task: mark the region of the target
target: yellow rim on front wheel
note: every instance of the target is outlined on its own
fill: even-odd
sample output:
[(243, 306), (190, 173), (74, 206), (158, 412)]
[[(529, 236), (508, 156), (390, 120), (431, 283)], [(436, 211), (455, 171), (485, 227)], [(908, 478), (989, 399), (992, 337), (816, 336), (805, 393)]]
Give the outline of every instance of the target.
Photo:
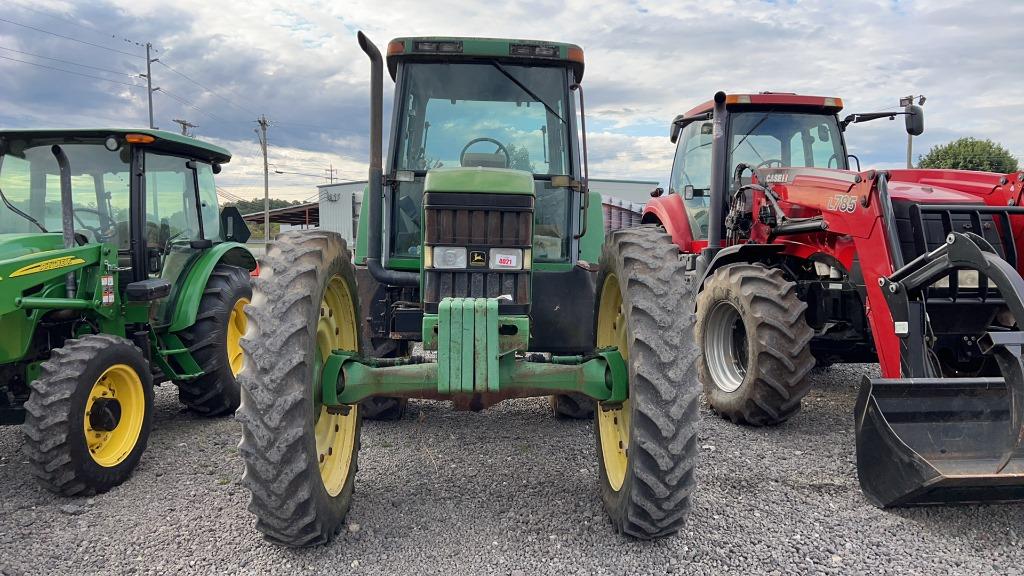
[(141, 379), (133, 368), (125, 364), (115, 364), (104, 371), (91, 388), (86, 402), (84, 420), (84, 431), (87, 447), (94, 461), (102, 467), (115, 467), (127, 458), (138, 442), (145, 416), (145, 396)]
[[(348, 477), (354, 453), (358, 406), (349, 406), (347, 414), (330, 412), (317, 401), (314, 406), (316, 417), (315, 428), (316, 448), (322, 481), (329, 495), (336, 496), (341, 492)], [(347, 285), (340, 276), (335, 276), (329, 282), (320, 305), (317, 327), (317, 344), (321, 362), (325, 360), (332, 350), (357, 351), (357, 326), (353, 300)], [(319, 378), (314, 378), (314, 384), (319, 387)], [(320, 397), (315, 388), (314, 398)]]
[(251, 302), (246, 298), (240, 298), (233, 307), (230, 313), (227, 326), (226, 343), (226, 348), (227, 356), (232, 374), (236, 376), (241, 371), (244, 359), (240, 341), (247, 328), (247, 318), (244, 311), (244, 307)]
[[(625, 400), (619, 407), (607, 408), (602, 403), (598, 403), (597, 417), (601, 447), (601, 456), (609, 483), (612, 489), (616, 491), (620, 490), (625, 478), (628, 461), (630, 418), (629, 400)], [(598, 312), (597, 347), (617, 346), (623, 358), (628, 364), (627, 328), (623, 305), (623, 301), (617, 278), (614, 274), (608, 274), (601, 289), (600, 304)]]

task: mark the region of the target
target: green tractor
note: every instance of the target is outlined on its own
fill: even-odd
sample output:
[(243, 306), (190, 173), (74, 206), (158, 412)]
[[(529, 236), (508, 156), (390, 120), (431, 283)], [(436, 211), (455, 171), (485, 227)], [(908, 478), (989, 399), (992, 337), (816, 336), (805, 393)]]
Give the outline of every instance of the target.
[(218, 210), (214, 176), (231, 157), (226, 149), (160, 130), (64, 130), (0, 131), (0, 347), (0, 424), (22, 424), (31, 470), (45, 488), (66, 495), (87, 495), (105, 491), (127, 479), (141, 459), (152, 424), (153, 385), (169, 379), (178, 385), (180, 402), (199, 414), (212, 416), (234, 412), (240, 402), (236, 376), (243, 362), (239, 341), (247, 326), (243, 307), (251, 299), (250, 274), (257, 262), (243, 244), (250, 233), (236, 208)]
[[(394, 39), (387, 47), (387, 66), (396, 84), (388, 166), (382, 166), (383, 58), (372, 42), (359, 32), (359, 44), (371, 61), (370, 170), (354, 257), (340, 235), (323, 231), (283, 233), (261, 262), (244, 339), (245, 365), (241, 373), (243, 437), (240, 448), (257, 528), (273, 543), (299, 547), (328, 541), (342, 525), (353, 495), (362, 420), (370, 399), (381, 399), (376, 406), (416, 398), (452, 401), (456, 408), (479, 410), (510, 398), (578, 395), (595, 401), (594, 429), (601, 498), (616, 530), (642, 539), (675, 533), (686, 520), (694, 487), (699, 387), (694, 369), (698, 354), (692, 339), (692, 287), (674, 244), (661, 227), (642, 227), (617, 231), (605, 243), (600, 196), (587, 190), (586, 147), (582, 92), (583, 50), (572, 44), (516, 40), (423, 37)], [(412, 354), (417, 341), (426, 352)]]

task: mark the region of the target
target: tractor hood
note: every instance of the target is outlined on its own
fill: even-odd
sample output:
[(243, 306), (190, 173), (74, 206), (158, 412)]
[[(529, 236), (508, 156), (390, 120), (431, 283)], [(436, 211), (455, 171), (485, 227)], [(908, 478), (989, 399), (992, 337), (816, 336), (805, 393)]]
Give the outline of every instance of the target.
[(888, 187), (890, 197), (894, 200), (910, 201), (921, 204), (972, 204), (983, 203), (983, 200), (976, 195), (937, 186), (895, 181), (890, 181)]
[(62, 249), (63, 244), (62, 234), (58, 233), (50, 233), (12, 234), (0, 234), (0, 261), (8, 260), (39, 252)]
[(478, 167), (459, 167), (455, 168), (438, 168), (429, 171), (426, 175), (423, 192), (474, 193), (527, 194), (534, 194), (534, 183), (532, 174), (528, 171), (500, 168)]

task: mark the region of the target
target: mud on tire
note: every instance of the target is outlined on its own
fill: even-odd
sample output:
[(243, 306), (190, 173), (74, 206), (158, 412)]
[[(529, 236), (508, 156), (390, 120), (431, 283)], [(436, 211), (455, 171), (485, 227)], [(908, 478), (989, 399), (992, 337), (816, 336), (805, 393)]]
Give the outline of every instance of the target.
[(806, 304), (797, 297), (795, 284), (787, 280), (781, 270), (758, 264), (725, 265), (711, 274), (697, 300), (697, 339), (701, 350), (700, 375), (706, 397), (713, 411), (734, 422), (758, 426), (778, 424), (794, 416), (800, 409), (802, 399), (812, 386), (808, 374), (816, 363), (808, 347), (814, 333), (805, 320)]

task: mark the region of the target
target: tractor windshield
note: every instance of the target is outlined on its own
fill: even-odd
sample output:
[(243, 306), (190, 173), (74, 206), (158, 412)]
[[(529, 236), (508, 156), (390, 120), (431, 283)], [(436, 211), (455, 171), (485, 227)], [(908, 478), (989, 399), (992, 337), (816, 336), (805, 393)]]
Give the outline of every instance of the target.
[(128, 227), (129, 213), (129, 162), (126, 148), (109, 152), (102, 143), (74, 143), (15, 140), (8, 142), (6, 152), (0, 159), (0, 189), (7, 201), (0, 206), (0, 233), (29, 233), (40, 232), (40, 228), (25, 216), (29, 216), (50, 232), (60, 232), (62, 227), (60, 181), (60, 172), (51, 148), (53, 144), (60, 144), (69, 160), (71, 178), (75, 231), (91, 242), (103, 242), (115, 244), (119, 249), (127, 249), (129, 245)]
[(769, 111), (732, 113), (730, 123), (731, 142), (730, 175), (737, 164), (742, 163), (757, 167), (807, 167), (845, 169), (847, 164), (836, 116), (817, 113), (786, 113), (770, 110)]
[(560, 66), (527, 66), (494, 62), (455, 63), (415, 62), (403, 65), (402, 91), (397, 100), (399, 119), (392, 161), (393, 170), (412, 171), (415, 175), (413, 182), (400, 182), (392, 207), (391, 253), (395, 257), (417, 257), (420, 243), (419, 221), (422, 201), (423, 178), (428, 170), (444, 167), (488, 167), (524, 170), (535, 174), (537, 200), (536, 229), (539, 239), (534, 258), (538, 261), (567, 259), (570, 236), (570, 204), (572, 196), (568, 190), (550, 187), (550, 176), (567, 174), (578, 176), (571, 167), (568, 120), (571, 114), (568, 89), (569, 71)]

